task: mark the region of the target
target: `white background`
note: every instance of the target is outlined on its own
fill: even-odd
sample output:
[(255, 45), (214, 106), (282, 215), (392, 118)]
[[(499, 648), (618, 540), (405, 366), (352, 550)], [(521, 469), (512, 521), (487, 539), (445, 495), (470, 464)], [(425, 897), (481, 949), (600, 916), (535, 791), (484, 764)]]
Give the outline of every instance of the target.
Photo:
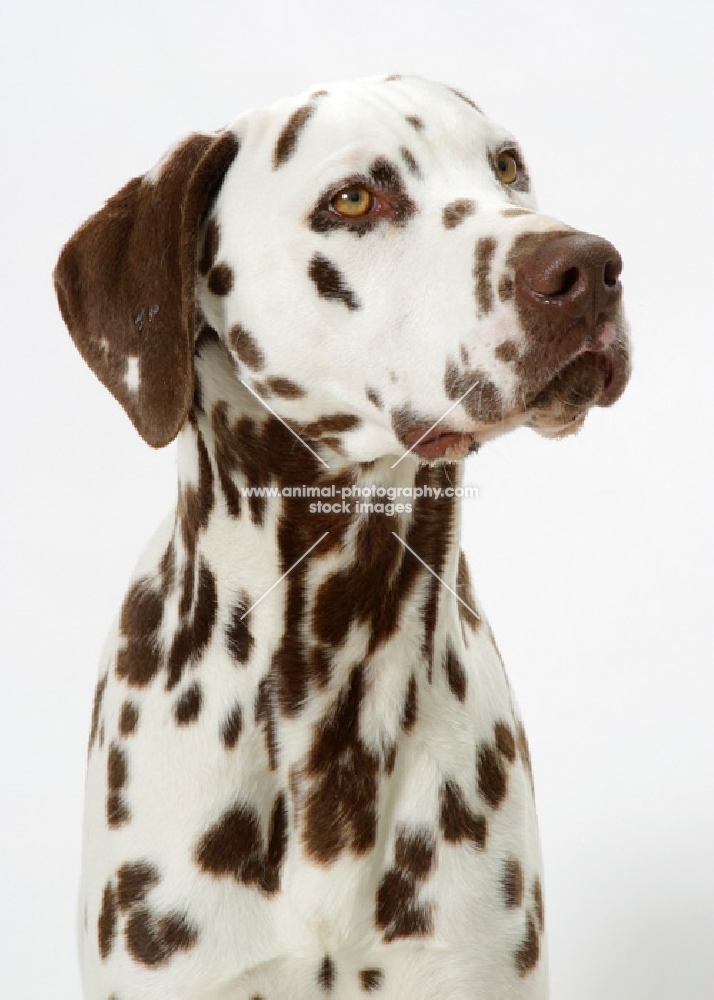
[(554, 1000), (711, 1000), (714, 995), (714, 755), (712, 491), (713, 84), (714, 19), (710, 3), (461, 0), (432, 3), (227, 2), (17, 3), (0, 6), (0, 90), (2, 97), (1, 437), (2, 691), (0, 734), (0, 995), (3, 1000), (68, 1000), (80, 997), (73, 941), (85, 751), (99, 648), (141, 547), (172, 502), (175, 475), (173, 447), (157, 454), (141, 442), (123, 413), (80, 360), (58, 315), (50, 275), (62, 241), (130, 177), (149, 169), (173, 140), (191, 130), (219, 128), (250, 107), (334, 78), (403, 71), (440, 79), (464, 90), (520, 137), (545, 211), (576, 226), (608, 236), (624, 255), (626, 300), (635, 344), (635, 375), (621, 403), (591, 415), (581, 435), (552, 443), (523, 430), (470, 459), (466, 481), (481, 486), (481, 498), (465, 503), (466, 544), (478, 592), (485, 604), (526, 719), (534, 760), (544, 850)]

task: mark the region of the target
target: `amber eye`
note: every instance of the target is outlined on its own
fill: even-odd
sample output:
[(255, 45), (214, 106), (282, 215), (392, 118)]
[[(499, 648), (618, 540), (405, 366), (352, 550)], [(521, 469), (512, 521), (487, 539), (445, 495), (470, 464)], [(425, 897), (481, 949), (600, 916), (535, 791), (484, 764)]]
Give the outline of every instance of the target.
[(331, 202), (331, 207), (342, 216), (354, 218), (363, 216), (369, 213), (374, 204), (374, 199), (371, 193), (363, 188), (356, 187), (344, 189), (334, 196)]
[(496, 172), (500, 181), (504, 184), (508, 185), (513, 184), (518, 175), (518, 164), (516, 158), (510, 153), (505, 151), (498, 154), (495, 161)]

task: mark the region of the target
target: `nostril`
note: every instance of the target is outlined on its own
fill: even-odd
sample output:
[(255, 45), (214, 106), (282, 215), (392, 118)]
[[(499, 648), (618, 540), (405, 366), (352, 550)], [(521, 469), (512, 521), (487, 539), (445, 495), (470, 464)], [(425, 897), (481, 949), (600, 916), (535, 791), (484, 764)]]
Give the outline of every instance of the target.
[(578, 267), (570, 267), (563, 272), (560, 287), (555, 294), (560, 295), (567, 295), (575, 286), (578, 282), (580, 277), (580, 271)]
[(604, 268), (603, 276), (605, 285), (610, 288), (613, 288), (617, 285), (622, 268), (622, 262), (618, 259), (611, 259), (606, 261)]

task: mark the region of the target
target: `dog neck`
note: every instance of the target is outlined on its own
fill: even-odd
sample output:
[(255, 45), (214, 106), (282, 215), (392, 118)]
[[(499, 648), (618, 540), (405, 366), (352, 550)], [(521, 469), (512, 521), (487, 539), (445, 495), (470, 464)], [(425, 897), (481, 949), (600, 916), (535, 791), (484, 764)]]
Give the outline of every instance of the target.
[[(195, 617), (212, 567), (221, 566), (222, 577), (212, 588), (221, 594), (227, 583), (238, 584), (228, 635), (229, 646), (237, 657), (248, 656), (253, 640), (252, 621), (261, 615), (281, 621), (279, 642), (272, 659), (276, 696), (283, 714), (295, 714), (304, 705), (312, 685), (322, 688), (335, 679), (335, 664), (369, 662), (400, 636), (408, 635), (413, 660), (422, 660), (428, 677), (435, 659), (444, 656), (448, 636), (478, 625), (464, 560), (459, 557), (460, 502), (452, 493), (462, 482), (461, 464), (421, 465), (409, 455), (393, 469), (394, 456), (369, 463), (352, 463), (315, 440), (303, 444), (280, 419), (273, 415), (239, 383), (227, 351), (216, 342), (196, 355), (196, 397), (190, 417), (179, 437), (179, 500), (173, 542), (173, 577), (182, 591), (178, 616)], [(176, 684), (181, 675), (169, 668), (169, 684)]]

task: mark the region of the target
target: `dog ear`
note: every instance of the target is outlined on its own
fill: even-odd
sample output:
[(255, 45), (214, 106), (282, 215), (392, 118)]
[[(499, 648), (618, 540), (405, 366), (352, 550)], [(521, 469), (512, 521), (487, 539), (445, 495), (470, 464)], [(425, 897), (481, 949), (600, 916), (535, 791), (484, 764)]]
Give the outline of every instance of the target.
[(140, 434), (153, 447), (165, 446), (175, 437), (188, 414), (194, 393), (193, 360), (196, 307), (196, 283), (199, 228), (240, 146), (232, 132), (213, 135), (192, 134), (145, 176), (134, 178), (76, 232), (62, 250), (53, 277), (62, 316), (77, 347), (89, 366), (125, 409)]

